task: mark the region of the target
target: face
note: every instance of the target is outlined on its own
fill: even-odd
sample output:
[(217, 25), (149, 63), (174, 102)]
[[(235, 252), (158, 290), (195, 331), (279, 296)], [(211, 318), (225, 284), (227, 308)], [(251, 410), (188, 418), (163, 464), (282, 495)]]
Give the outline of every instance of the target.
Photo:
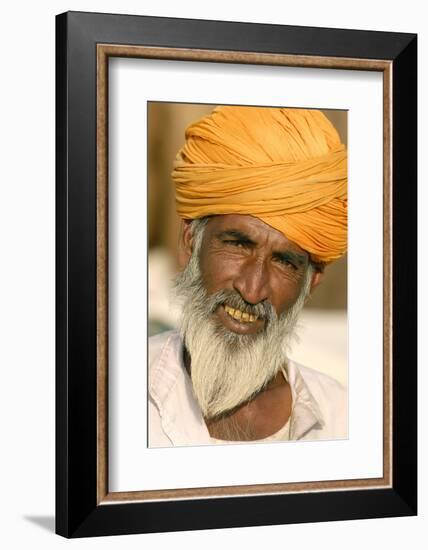
[(181, 306), (180, 332), (190, 361), (191, 378), (194, 392), (205, 418), (214, 418), (226, 413), (255, 395), (273, 379), (284, 366), (288, 349), (293, 337), (298, 317), (310, 289), (316, 282), (306, 253), (275, 230), (251, 216), (230, 215), (214, 217), (208, 220), (205, 226), (185, 227), (179, 258), (183, 268), (176, 276), (174, 289)]
[[(270, 303), (278, 317), (293, 306), (300, 294), (309, 260), (308, 254), (297, 245), (289, 240), (281, 233), (255, 217), (243, 215), (223, 215), (210, 218), (205, 229), (199, 258), (202, 279), (208, 294), (213, 294), (219, 291), (231, 291), (231, 295), (238, 293), (242, 299), (238, 308), (233, 300), (229, 304), (227, 299), (217, 307), (213, 315), (225, 328), (238, 334), (256, 334), (262, 331), (268, 321), (260, 308), (260, 304)], [(192, 252), (192, 237), (190, 228), (186, 227), (183, 236), (185, 259)], [(314, 273), (311, 286), (317, 285), (320, 273)]]

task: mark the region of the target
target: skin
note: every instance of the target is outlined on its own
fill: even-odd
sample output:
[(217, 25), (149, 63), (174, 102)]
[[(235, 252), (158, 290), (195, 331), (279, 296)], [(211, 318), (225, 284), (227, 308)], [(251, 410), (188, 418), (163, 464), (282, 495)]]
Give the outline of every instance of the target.
[[(233, 215), (212, 216), (206, 225), (200, 255), (200, 268), (205, 287), (209, 294), (225, 289), (235, 289), (247, 303), (254, 305), (268, 299), (279, 316), (287, 310), (296, 302), (302, 288), (304, 272), (309, 260), (308, 254), (295, 243), (287, 239), (283, 234), (253, 216)], [(232, 430), (236, 435), (233, 439), (252, 440), (265, 438), (279, 430), (287, 421), (291, 413), (291, 389), (280, 372), (256, 397), (240, 406), (225, 417), (207, 424), (210, 434), (218, 439), (227, 439)], [(264, 329), (266, 320), (259, 319), (253, 323), (240, 322), (230, 317), (221, 304), (213, 314), (227, 329), (240, 334), (254, 334)], [(183, 268), (189, 260), (193, 249), (193, 239), (190, 224), (185, 222), (180, 243), (179, 262)], [(322, 272), (314, 272), (311, 283), (311, 292), (321, 282)], [(186, 354), (187, 366), (191, 373), (191, 358)]]

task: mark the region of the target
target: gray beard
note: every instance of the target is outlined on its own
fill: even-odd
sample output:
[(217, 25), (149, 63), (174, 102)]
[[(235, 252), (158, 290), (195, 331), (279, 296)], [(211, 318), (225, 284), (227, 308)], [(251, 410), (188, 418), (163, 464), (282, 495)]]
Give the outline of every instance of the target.
[[(272, 305), (266, 301), (253, 306), (244, 301), (237, 291), (225, 290), (209, 295), (204, 287), (199, 267), (199, 251), (196, 247), (185, 270), (178, 274), (174, 281), (174, 295), (181, 303), (180, 333), (191, 360), (191, 377), (194, 393), (205, 419), (210, 420), (220, 417), (257, 395), (277, 374), (285, 366), (288, 348), (293, 337), (299, 315), (303, 307), (310, 288), (312, 268), (308, 267), (299, 297), (295, 303), (289, 310), (278, 317)], [(232, 307), (266, 318), (265, 329), (255, 335), (243, 335), (232, 332), (213, 318), (213, 314), (219, 305), (225, 302)]]

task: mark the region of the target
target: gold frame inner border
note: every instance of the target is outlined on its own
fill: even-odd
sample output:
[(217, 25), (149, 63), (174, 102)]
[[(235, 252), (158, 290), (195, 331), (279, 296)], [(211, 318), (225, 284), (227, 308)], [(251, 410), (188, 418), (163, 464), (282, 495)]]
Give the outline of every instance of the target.
[[(310, 492), (387, 488), (392, 486), (392, 296), (392, 98), (392, 61), (329, 57), (190, 49), (159, 47), (131, 46), (116, 44), (97, 44), (97, 174), (96, 178), (97, 192), (97, 237), (97, 505), (105, 505), (113, 503), (224, 497)], [(169, 60), (234, 63), (242, 64), (374, 71), (383, 72), (383, 245), (384, 249), (383, 280), (383, 477), (379, 478), (339, 480), (311, 482), (261, 484), (251, 485), (120, 492), (109, 492), (108, 485), (108, 281), (108, 78), (108, 61), (110, 57), (124, 57)]]

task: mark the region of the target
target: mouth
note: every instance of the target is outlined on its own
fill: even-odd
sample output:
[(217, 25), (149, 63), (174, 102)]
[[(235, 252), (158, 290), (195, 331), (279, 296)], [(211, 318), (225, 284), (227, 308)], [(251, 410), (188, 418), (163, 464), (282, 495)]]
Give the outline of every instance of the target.
[(253, 315), (246, 312), (244, 312), (238, 309), (235, 309), (227, 305), (224, 305), (224, 308), (227, 314), (234, 319), (242, 323), (253, 323), (258, 320), (258, 316)]
[(221, 304), (218, 308), (216, 313), (222, 324), (230, 331), (240, 334), (255, 334), (261, 331), (265, 325), (265, 319), (229, 306), (226, 304)]

